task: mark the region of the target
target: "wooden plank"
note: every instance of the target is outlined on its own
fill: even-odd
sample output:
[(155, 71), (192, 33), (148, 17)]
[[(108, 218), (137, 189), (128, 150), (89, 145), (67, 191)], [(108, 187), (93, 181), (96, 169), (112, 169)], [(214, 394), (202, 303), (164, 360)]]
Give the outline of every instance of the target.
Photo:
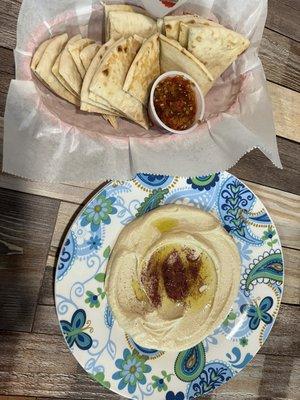
[(245, 182), (261, 200), (268, 211), (277, 229), (283, 246), (298, 249), (300, 249), (300, 196), (281, 191), (249, 182)]
[(35, 397), (31, 397), (25, 396), (27, 397), (21, 396), (9, 396), (3, 395), (5, 396), (0, 395), (0, 400), (37, 400), (37, 398)]
[[(14, 69), (14, 62), (13, 55), (12, 51), (4, 48), (0, 46), (0, 61), (1, 59), (0, 66), (0, 117), (4, 116), (5, 106), (6, 102), (6, 98), (10, 82), (14, 78), (15, 74)], [(1, 22), (0, 25), (1, 27)], [(1, 38), (1, 33), (0, 36)]]
[[(295, 333), (300, 323), (300, 308), (288, 305), (282, 304), (278, 315), (269, 337), (261, 349), (259, 354), (268, 354), (295, 357), (297, 356), (297, 351), (300, 345), (300, 339)], [(60, 329), (58, 325), (58, 320), (54, 306), (38, 305), (33, 328), (33, 333), (37, 333), (51, 335), (61, 335)]]
[(39, 295), (38, 303), (42, 305), (54, 305), (54, 277), (55, 273), (54, 266), (56, 266), (56, 259), (57, 258), (53, 259), (52, 265), (49, 265), (47, 259), (47, 265), (45, 269), (41, 287)]
[[(0, 393), (2, 394), (43, 397), (60, 397), (68, 399), (81, 399), (84, 392), (84, 399), (96, 399), (103, 398), (107, 400), (119, 399), (118, 395), (113, 394), (91, 380), (85, 372), (79, 366), (67, 347), (62, 336), (19, 333), (2, 333), (0, 339), (3, 347), (0, 362)], [(233, 393), (239, 394), (239, 399), (253, 398), (263, 396), (270, 399), (291, 398), (297, 393), (300, 387), (300, 359), (296, 357), (258, 354), (247, 367), (234, 379), (214, 393), (213, 398), (223, 399)], [(13, 365), (14, 373), (10, 372)]]
[(299, 19), (299, 15), (300, 10), (299, 1), (295, 0), (289, 0), (285, 1), (279, 0), (268, 0), (268, 14), (266, 23), (266, 27), (267, 27), (281, 34), (289, 37), (292, 39), (300, 41)]
[(294, 141), (300, 142), (300, 93), (291, 90), (273, 83), (267, 81), (267, 86), (269, 95), (270, 95), (272, 104), (274, 117), (276, 132), (277, 135)]
[(0, 268), (1, 272), (0, 289), (1, 308), (0, 317), (0, 329), (27, 331), (31, 330), (40, 287), (42, 281), (46, 259), (58, 209), (59, 201), (8, 190), (0, 189), (0, 238), (2, 245), (0, 249)]
[(260, 48), (259, 55), (262, 61), (266, 74), (267, 79), (271, 81), (297, 91), (300, 92), (300, 69), (299, 65), (300, 47), (300, 43), (273, 31), (265, 29)]
[(36, 333), (40, 333), (52, 335), (61, 335), (61, 333), (56, 312), (55, 306), (39, 305), (38, 304), (37, 308), (32, 332)]
[(256, 149), (243, 156), (236, 165), (228, 171), (241, 179), (258, 183), (267, 186), (296, 194), (300, 194), (300, 146), (288, 140), (277, 137), (277, 141), (280, 157), (283, 165), (283, 169), (276, 168), (270, 160), (269, 161), (260, 150)]
[(285, 278), (283, 296), (283, 303), (295, 304), (300, 305), (300, 252), (296, 250), (292, 249), (283, 248), (284, 259), (285, 271)]
[(22, 0), (2, 0), (0, 3), (0, 46), (6, 47), (12, 49), (15, 47), (16, 41), (16, 36), (17, 20)]

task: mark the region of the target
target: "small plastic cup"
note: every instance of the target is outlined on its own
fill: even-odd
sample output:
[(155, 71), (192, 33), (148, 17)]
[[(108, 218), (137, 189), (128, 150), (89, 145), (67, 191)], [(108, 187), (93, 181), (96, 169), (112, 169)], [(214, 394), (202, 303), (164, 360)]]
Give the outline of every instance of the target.
[[(166, 133), (180, 134), (184, 134), (192, 132), (198, 125), (198, 121), (200, 121), (203, 119), (205, 111), (205, 102), (203, 94), (199, 86), (192, 77), (187, 74), (183, 72), (177, 71), (168, 71), (157, 78), (152, 87), (150, 94), (148, 109), (149, 116), (152, 121), (154, 125), (160, 128)], [(181, 76), (191, 81), (194, 84), (192, 85), (196, 98), (196, 104), (197, 108), (195, 116), (195, 121), (192, 126), (185, 130), (176, 130), (172, 129), (165, 124), (160, 119), (157, 114), (154, 104), (154, 93), (157, 86), (160, 82), (168, 77), (172, 77), (175, 76)]]

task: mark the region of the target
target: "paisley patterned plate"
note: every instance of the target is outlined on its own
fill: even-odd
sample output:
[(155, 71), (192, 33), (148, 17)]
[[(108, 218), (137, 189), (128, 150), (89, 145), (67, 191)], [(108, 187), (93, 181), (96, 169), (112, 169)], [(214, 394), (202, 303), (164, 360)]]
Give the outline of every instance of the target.
[[(64, 241), (57, 266), (55, 290), (56, 306), (62, 332), (69, 348), (83, 368), (99, 383), (123, 396), (138, 400), (149, 398), (157, 400), (191, 400), (211, 392), (232, 378), (247, 365), (263, 344), (270, 332), (279, 308), (283, 286), (283, 261), (280, 241), (274, 225), (262, 203), (242, 182), (228, 173), (223, 173), (186, 179), (177, 177), (140, 174), (130, 181), (113, 181), (97, 193), (76, 218)], [(242, 268), (239, 293), (226, 320), (209, 336), (195, 347), (179, 353), (144, 348), (136, 344), (117, 324), (108, 305), (104, 289), (105, 271), (110, 252), (121, 229), (135, 218), (161, 205), (170, 203), (187, 204), (214, 213), (236, 242), (242, 259)]]

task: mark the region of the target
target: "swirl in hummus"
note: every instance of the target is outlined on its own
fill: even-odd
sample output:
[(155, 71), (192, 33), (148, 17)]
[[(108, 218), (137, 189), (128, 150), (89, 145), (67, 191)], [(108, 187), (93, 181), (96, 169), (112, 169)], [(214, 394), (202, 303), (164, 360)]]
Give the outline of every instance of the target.
[(237, 248), (233, 240), (213, 215), (193, 207), (176, 205), (167, 205), (150, 212), (126, 226), (119, 236), (115, 245), (107, 268), (106, 289), (109, 303), (120, 326), (139, 344), (145, 347), (168, 351), (180, 351), (191, 347), (200, 342), (216, 328), (227, 316), (237, 294), (239, 283), (241, 262)]

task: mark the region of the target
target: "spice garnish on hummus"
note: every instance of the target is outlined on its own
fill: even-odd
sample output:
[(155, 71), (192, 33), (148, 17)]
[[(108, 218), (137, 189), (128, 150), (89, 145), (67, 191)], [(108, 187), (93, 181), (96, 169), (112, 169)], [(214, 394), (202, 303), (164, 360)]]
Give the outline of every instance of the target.
[(150, 212), (132, 222), (123, 229), (115, 245), (107, 268), (106, 289), (109, 303), (120, 326), (139, 344), (145, 347), (168, 351), (179, 351), (192, 347), (209, 335), (225, 319), (229, 312), (237, 292), (240, 278), (240, 257), (234, 241), (213, 215), (193, 207), (174, 205), (167, 205)]

